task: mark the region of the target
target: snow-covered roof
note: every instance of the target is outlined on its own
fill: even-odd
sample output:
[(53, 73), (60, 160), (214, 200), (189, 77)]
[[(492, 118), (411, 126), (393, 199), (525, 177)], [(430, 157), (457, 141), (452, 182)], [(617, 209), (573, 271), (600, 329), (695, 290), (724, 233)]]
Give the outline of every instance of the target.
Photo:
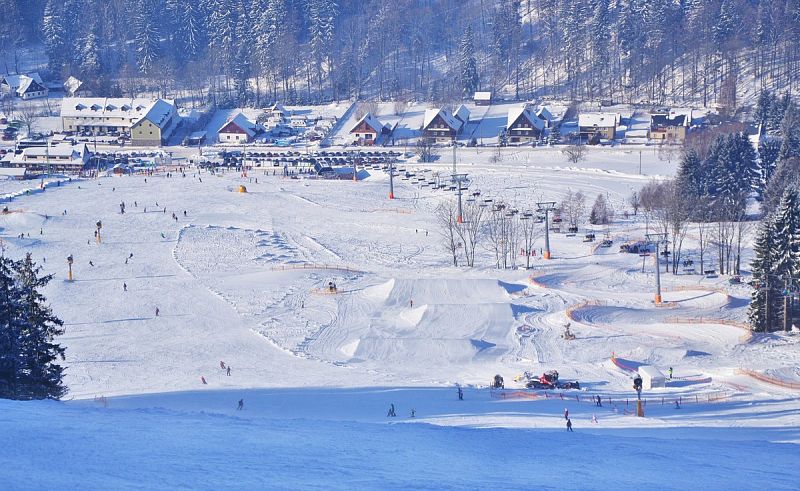
[(11, 74), (3, 76), (3, 81), (11, 88), (15, 91), (17, 91), (23, 83), (31, 84), (27, 80), (31, 79), (41, 85), (44, 85), (42, 80), (38, 72), (33, 72), (28, 74)]
[(492, 97), (492, 92), (488, 91), (477, 91), (479, 92), (475, 92), (473, 100), (478, 101), (490, 101)]
[(423, 129), (427, 129), (431, 122), (435, 119), (437, 115), (440, 115), (446, 124), (451, 128), (457, 130), (461, 128), (462, 122), (451, 115), (448, 111), (443, 108), (435, 108), (426, 110), (423, 122)]
[(168, 126), (171, 122), (171, 117), (175, 111), (174, 102), (161, 99), (157, 99), (150, 104), (145, 110), (141, 117), (134, 122), (134, 126), (143, 120), (147, 120), (162, 129)]
[(544, 122), (533, 114), (531, 110), (528, 106), (523, 104), (511, 107), (508, 112), (506, 128), (510, 127), (523, 115), (530, 121), (532, 125), (540, 130), (544, 128)]
[(541, 119), (548, 121), (552, 121), (553, 120), (553, 116), (551, 112), (547, 106), (540, 106), (537, 110), (535, 115)]
[(220, 129), (218, 133), (224, 133), (223, 129), (232, 124), (244, 131), (249, 137), (253, 137), (256, 133), (255, 128), (255, 123), (249, 121), (243, 113), (239, 112), (234, 117), (227, 120)]
[(365, 123), (377, 134), (381, 134), (383, 126), (372, 114), (368, 112), (356, 123), (351, 131), (351, 133), (363, 123)]
[(38, 85), (39, 90), (46, 88), (40, 83), (35, 81), (33, 78), (24, 76), (19, 80), (21, 81), (20, 85), (16, 91), (20, 95), (25, 94), (32, 85)]
[(273, 113), (277, 112), (281, 114), (282, 115), (288, 115), (291, 113), (280, 103), (276, 103), (269, 107), (269, 112)]
[(0, 176), (7, 177), (24, 177), (27, 171), (27, 169), (23, 167), (0, 167)]
[(83, 83), (82, 81), (73, 76), (69, 76), (65, 82), (63, 83), (63, 87), (66, 93), (70, 95), (74, 95), (79, 89)]
[(457, 109), (454, 113), (454, 116), (465, 124), (468, 123), (470, 116), (470, 111), (466, 106), (462, 104)]
[(29, 147), (23, 150), (23, 158), (37, 158), (35, 159), (50, 157), (56, 158), (60, 157), (77, 158), (81, 158), (87, 152), (86, 144), (73, 145), (69, 143), (60, 143), (55, 145), (39, 147)]
[(74, 117), (91, 118), (106, 117), (123, 118), (137, 120), (143, 116), (155, 101), (150, 99), (113, 98), (91, 97), (67, 97), (62, 100), (60, 113), (61, 117)]
[(620, 113), (607, 113), (593, 112), (591, 113), (583, 113), (579, 115), (578, 123), (580, 127), (616, 127), (620, 121)]

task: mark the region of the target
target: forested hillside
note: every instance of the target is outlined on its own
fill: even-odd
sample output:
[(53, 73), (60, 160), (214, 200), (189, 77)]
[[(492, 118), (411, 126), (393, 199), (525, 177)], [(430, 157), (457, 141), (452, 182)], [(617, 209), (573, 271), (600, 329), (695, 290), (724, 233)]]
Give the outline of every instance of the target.
[(506, 97), (525, 98), (548, 95), (584, 100), (715, 105), (731, 111), (766, 88), (780, 92), (795, 90), (800, 73), (800, 0), (360, 0), (1, 0), (0, 43), (8, 71), (15, 72), (14, 55), (36, 46), (45, 47), (51, 76), (76, 75), (90, 82), (101, 93), (131, 93), (152, 88), (168, 94), (176, 89), (194, 88), (201, 96), (227, 99), (240, 104), (260, 104), (272, 99), (309, 102), (346, 98), (454, 101), (477, 88), (502, 92)]

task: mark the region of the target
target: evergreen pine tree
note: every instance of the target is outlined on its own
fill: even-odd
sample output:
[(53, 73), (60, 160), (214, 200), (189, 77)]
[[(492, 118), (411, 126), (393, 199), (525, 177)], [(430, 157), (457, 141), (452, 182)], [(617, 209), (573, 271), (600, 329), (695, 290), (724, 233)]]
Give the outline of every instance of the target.
[(65, 394), (67, 390), (62, 383), (64, 367), (58, 364), (58, 360), (64, 360), (65, 349), (53, 341), (55, 337), (64, 334), (63, 322), (53, 313), (41, 291), (52, 278), (52, 275), (41, 275), (41, 268), (35, 265), (29, 252), (23, 260), (14, 263), (15, 281), (20, 297), (20, 309), (19, 314), (22, 321), (20, 364), (17, 399), (58, 399)]
[(160, 56), (160, 36), (157, 19), (157, 2), (154, 0), (140, 0), (134, 21), (136, 58), (138, 68), (144, 75), (150, 75), (156, 64)]
[(765, 89), (759, 95), (753, 115), (754, 123), (757, 125), (762, 125), (766, 126), (770, 113), (773, 100), (773, 96), (769, 91)]
[(474, 47), (473, 35), (471, 26), (467, 26), (459, 47), (461, 82), (462, 92), (464, 96), (471, 97), (478, 88), (479, 84), (479, 79)]
[(794, 157), (800, 157), (800, 109), (796, 104), (789, 102), (785, 110), (783, 119), (781, 125), (781, 131), (783, 139), (778, 159), (782, 160)]
[(758, 154), (759, 158), (760, 179), (759, 182), (759, 196), (763, 197), (764, 192), (775, 171), (777, 162), (782, 144), (781, 140), (771, 139), (762, 139), (759, 144)]
[(20, 296), (15, 284), (13, 276), (13, 261), (4, 256), (0, 256), (0, 398), (17, 399), (19, 392), (19, 376), (22, 358), (20, 345), (23, 331), (19, 315), (21, 301)]
[(786, 190), (775, 212), (773, 221), (774, 239), (773, 253), (774, 257), (773, 273), (785, 279), (800, 277), (800, 197), (796, 188), (792, 187)]
[(681, 195), (692, 201), (706, 194), (706, 188), (705, 177), (702, 160), (694, 149), (690, 149), (684, 155), (679, 165), (678, 174), (676, 180), (676, 184)]
[(63, 2), (55, 0), (48, 0), (45, 6), (42, 29), (43, 33), (45, 48), (48, 56), (48, 60), (50, 69), (56, 72), (60, 71), (64, 63), (66, 51), (66, 41), (64, 38), (65, 27), (63, 15), (61, 9)]
[(775, 233), (773, 221), (767, 216), (763, 221), (754, 245), (755, 258), (751, 264), (753, 277), (757, 282), (757, 286), (751, 294), (751, 301), (748, 312), (749, 323), (754, 331), (765, 332), (772, 329), (776, 324), (777, 314), (780, 307), (780, 285), (776, 278), (773, 279), (775, 259), (774, 251), (775, 243)]

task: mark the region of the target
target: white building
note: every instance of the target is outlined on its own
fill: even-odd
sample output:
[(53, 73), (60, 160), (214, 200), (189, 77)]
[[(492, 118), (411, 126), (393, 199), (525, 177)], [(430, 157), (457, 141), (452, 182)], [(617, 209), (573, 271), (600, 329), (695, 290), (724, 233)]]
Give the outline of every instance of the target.
[(86, 97), (67, 97), (62, 100), (60, 112), (64, 132), (116, 133), (129, 135), (132, 126), (150, 112), (159, 100), (175, 108), (173, 101), (146, 99), (87, 97)]
[(22, 74), (6, 75), (0, 81), (0, 89), (4, 92), (20, 98), (24, 100), (28, 100), (47, 96), (49, 92), (48, 88), (44, 84), (40, 76), (36, 71), (27, 75)]
[(233, 143), (237, 144), (250, 142), (255, 135), (257, 127), (256, 124), (250, 121), (241, 113), (237, 113), (233, 118), (228, 119), (218, 132), (218, 141), (221, 143)]
[(666, 378), (663, 373), (654, 366), (644, 365), (638, 367), (638, 372), (642, 379), (642, 386), (643, 390), (649, 390), (656, 387), (662, 388), (666, 386)]
[(23, 150), (21, 154), (9, 153), (0, 163), (3, 167), (22, 168), (29, 170), (50, 170), (58, 172), (80, 172), (89, 161), (90, 157), (86, 144), (73, 145), (69, 143), (60, 143), (54, 145), (30, 147)]

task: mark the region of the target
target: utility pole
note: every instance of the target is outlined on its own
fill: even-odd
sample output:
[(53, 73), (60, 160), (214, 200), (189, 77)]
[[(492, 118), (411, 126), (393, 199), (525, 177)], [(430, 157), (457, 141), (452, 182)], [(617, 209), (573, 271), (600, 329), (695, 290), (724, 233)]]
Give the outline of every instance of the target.
[(639, 175), (643, 174), (642, 173), (642, 152), (640, 149), (639, 154)]
[(68, 267), (68, 281), (73, 281), (72, 265), (74, 260), (72, 255), (71, 254), (67, 257)]
[(537, 211), (545, 213), (545, 219), (544, 223), (545, 233), (545, 245), (544, 249), (543, 258), (547, 260), (551, 259), (550, 243), (549, 238), (549, 212), (555, 210), (556, 206), (556, 202), (537, 202)]
[(393, 182), (394, 174), (394, 159), (390, 157), (388, 166), (389, 170), (389, 199), (395, 199), (394, 192), (394, 186)]
[(654, 301), (656, 305), (660, 305), (662, 302), (662, 298), (660, 278), (659, 259), (659, 244), (662, 242), (666, 242), (666, 234), (660, 233), (645, 234), (648, 242), (649, 243), (654, 243), (656, 248), (655, 253), (656, 291)]

